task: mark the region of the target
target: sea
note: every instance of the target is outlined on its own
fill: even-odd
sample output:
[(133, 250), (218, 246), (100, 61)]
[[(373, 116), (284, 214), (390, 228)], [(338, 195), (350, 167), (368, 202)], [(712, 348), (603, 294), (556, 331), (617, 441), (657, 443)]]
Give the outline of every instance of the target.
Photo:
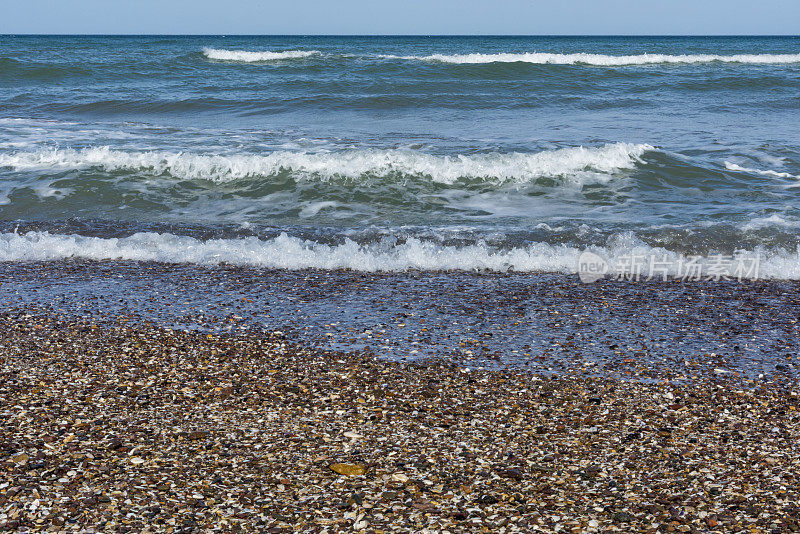
[(610, 37), (12, 36), (0, 36), (0, 312), (10, 314), (44, 313), (72, 321), (149, 321), (166, 327), (222, 332), (280, 331), (301, 342), (341, 350), (371, 350), (381, 356), (403, 360), (441, 354), (487, 365), (515, 365), (547, 372), (625, 373), (640, 378), (664, 366), (689, 375), (698, 364), (712, 374), (739, 373), (753, 377), (794, 371), (790, 356), (799, 350), (800, 195), (800, 37)]
[(717, 256), (758, 255), (760, 277), (787, 279), (800, 278), (800, 37), (482, 37), (2, 36), (0, 40), (0, 261), (51, 260), (70, 258), (357, 271), (500, 271), (576, 273), (580, 254), (589, 249), (613, 265), (625, 257), (654, 255), (677, 265), (684, 255), (706, 263)]

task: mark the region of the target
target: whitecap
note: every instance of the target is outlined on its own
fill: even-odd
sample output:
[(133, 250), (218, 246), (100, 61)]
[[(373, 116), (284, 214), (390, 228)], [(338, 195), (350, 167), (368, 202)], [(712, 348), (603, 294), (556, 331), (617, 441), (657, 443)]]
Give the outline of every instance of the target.
[(302, 50), (274, 51), (254, 51), (232, 50), (205, 48), (202, 53), (209, 59), (221, 61), (242, 62), (250, 63), (257, 62), (263, 62), (293, 59), (301, 59), (320, 54), (318, 50), (312, 50), (308, 51)]
[(785, 172), (776, 171), (772, 169), (762, 170), (741, 166), (731, 162), (727, 161), (724, 163), (726, 169), (739, 172), (750, 173), (781, 178), (800, 178), (800, 176)]
[(330, 152), (311, 152), (277, 151), (265, 154), (242, 154), (222, 155), (159, 151), (140, 152), (116, 150), (107, 146), (78, 149), (48, 149), (24, 152), (0, 153), (0, 167), (8, 167), (15, 170), (64, 171), (73, 169), (98, 168), (108, 171), (126, 171), (169, 176), (186, 180), (202, 179), (225, 182), (239, 179), (274, 176), (282, 172), (290, 172), (299, 177), (328, 180), (338, 178), (355, 180), (370, 176), (385, 176), (392, 175), (426, 177), (438, 183), (452, 184), (460, 179), (480, 179), (497, 182), (525, 182), (544, 177), (559, 177), (580, 185), (588, 183), (607, 182), (617, 171), (634, 168), (645, 152), (655, 149), (647, 144), (613, 143), (597, 147), (572, 147), (533, 153), (490, 153), (461, 155), (438, 155), (408, 150), (354, 149)]
[(666, 64), (689, 64), (717, 62), (751, 64), (779, 64), (800, 63), (800, 54), (744, 54), (728, 55), (706, 54), (685, 54), (681, 55), (653, 54), (623, 55), (619, 56), (590, 53), (573, 53), (569, 54), (553, 53), (473, 53), (469, 54), (433, 54), (425, 56), (411, 56), (385, 55), (381, 57), (392, 59), (415, 60), (459, 64), (513, 63), (518, 62), (537, 64), (615, 66)]
[[(200, 240), (192, 237), (161, 233), (142, 232), (123, 238), (105, 238), (32, 231), (25, 233), (0, 233), (0, 261), (47, 261), (68, 259), (146, 261), (208, 265), (229, 264), (243, 266), (289, 269), (347, 269), (366, 272), (419, 270), (426, 271), (461, 270), (574, 273), (578, 272), (578, 262), (585, 250), (577, 247), (536, 242), (508, 249), (494, 247), (482, 242), (465, 245), (443, 245), (434, 241), (411, 238), (401, 243), (388, 239), (369, 244), (360, 244), (346, 237), (340, 244), (331, 245), (303, 239), (283, 233), (271, 239), (248, 238)], [(587, 249), (609, 263), (609, 275), (620, 274), (632, 258), (652, 259), (659, 264), (658, 274), (679, 275), (687, 259), (711, 272), (720, 257), (713, 255), (688, 259), (670, 250), (649, 246), (630, 233), (614, 236), (606, 246)], [(741, 251), (735, 256), (748, 270), (743, 272), (743, 278), (800, 279), (800, 248), (793, 251), (782, 249)]]

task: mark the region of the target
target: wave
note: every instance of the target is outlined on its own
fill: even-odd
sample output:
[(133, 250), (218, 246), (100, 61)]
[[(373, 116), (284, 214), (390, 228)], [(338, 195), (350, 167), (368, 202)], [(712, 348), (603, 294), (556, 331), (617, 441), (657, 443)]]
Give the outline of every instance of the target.
[(461, 64), (509, 63), (520, 62), (536, 64), (618, 66), (660, 64), (689, 64), (719, 62), (753, 64), (779, 64), (800, 63), (800, 54), (743, 54), (731, 55), (697, 54), (674, 55), (660, 54), (646, 54), (617, 56), (588, 53), (561, 54), (557, 53), (500, 53), (494, 54), (474, 53), (472, 54), (456, 54), (452, 55), (438, 54), (423, 56), (408, 56), (384, 55), (383, 58), (426, 61)]
[(744, 231), (760, 230), (766, 228), (776, 227), (791, 228), (796, 228), (800, 227), (800, 221), (794, 220), (788, 220), (777, 214), (773, 214), (768, 217), (755, 218), (742, 225), (741, 228)]
[(315, 50), (308, 51), (300, 50), (276, 51), (253, 51), (231, 50), (208, 48), (203, 48), (203, 54), (209, 59), (222, 61), (245, 62), (263, 62), (292, 59), (298, 59), (320, 54), (320, 52)]
[(781, 172), (769, 169), (765, 170), (762, 170), (745, 167), (726, 161), (725, 166), (726, 169), (734, 171), (757, 174), (765, 176), (770, 176), (780, 178), (800, 178), (800, 176), (785, 172)]
[(21, 62), (12, 58), (0, 57), (0, 73), (7, 69), (15, 68), (23, 64)]
[[(399, 244), (389, 238), (366, 246), (347, 239), (337, 245), (328, 245), (283, 234), (264, 240), (255, 237), (201, 240), (191, 237), (164, 233), (142, 232), (123, 238), (107, 238), (54, 234), (44, 231), (31, 231), (23, 234), (9, 232), (0, 234), (0, 261), (50, 261), (67, 259), (145, 261), (207, 265), (231, 264), (241, 266), (288, 269), (346, 269), (369, 272), (418, 270), (427, 271), (463, 270), (575, 273), (584, 250), (567, 245), (554, 245), (540, 242), (510, 249), (501, 249), (479, 242), (469, 245), (449, 246), (413, 237)], [(631, 234), (623, 234), (613, 237), (605, 247), (594, 247), (589, 250), (604, 259), (610, 267), (609, 274), (621, 274), (617, 266), (625, 264), (626, 258), (653, 258), (666, 266), (666, 272), (673, 276), (679, 274), (681, 256), (666, 249), (650, 247)], [(795, 252), (782, 249), (769, 251), (759, 250), (738, 253), (737, 257), (748, 270), (744, 272), (744, 278), (800, 279), (800, 246)], [(695, 263), (710, 270), (716, 261), (714, 256), (697, 258)]]
[[(378, 55), (378, 58), (426, 61), (459, 64), (520, 63), (568, 65), (621, 66), (665, 64), (732, 63), (751, 64), (785, 64), (800, 63), (800, 54), (736, 54), (730, 55), (708, 54), (648, 54), (622, 55), (618, 56), (592, 53), (572, 53), (568, 54), (531, 52), (529, 53), (488, 53), (412, 55)], [(224, 61), (243, 62), (262, 62), (291, 59), (299, 59), (321, 54), (319, 50), (253, 51), (204, 48), (203, 53), (208, 59)]]
[(278, 151), (263, 155), (247, 154), (225, 155), (211, 155), (164, 151), (130, 152), (103, 147), (80, 149), (51, 149), (27, 152), (0, 153), (0, 167), (9, 167), (15, 170), (63, 170), (97, 168), (107, 171), (130, 171), (169, 176), (189, 180), (202, 179), (224, 182), (247, 178), (275, 176), (285, 171), (304, 177), (327, 179), (339, 178), (356, 179), (368, 176), (386, 176), (391, 175), (427, 177), (438, 183), (450, 184), (460, 179), (481, 179), (499, 182), (523, 182), (545, 177), (563, 177), (581, 183), (609, 181), (614, 172), (635, 167), (644, 153), (655, 148), (645, 144), (614, 143), (596, 147), (572, 147), (533, 153), (493, 153), (449, 156), (431, 154), (407, 150), (355, 149), (332, 152), (306, 152)]

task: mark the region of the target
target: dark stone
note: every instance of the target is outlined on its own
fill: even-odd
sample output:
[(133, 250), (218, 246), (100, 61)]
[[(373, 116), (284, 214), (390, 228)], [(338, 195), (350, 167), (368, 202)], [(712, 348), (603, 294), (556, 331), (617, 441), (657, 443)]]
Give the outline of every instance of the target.
[(478, 504), (490, 505), (498, 503), (498, 499), (492, 495), (488, 494), (485, 494), (480, 496), (477, 500)]
[(503, 478), (512, 479), (517, 481), (521, 480), (525, 477), (523, 473), (520, 469), (514, 468), (509, 469), (502, 469), (498, 471), (499, 476)]
[(612, 518), (614, 522), (619, 523), (628, 523), (633, 521), (634, 517), (630, 514), (626, 512), (622, 511), (623, 512), (617, 512), (613, 514)]
[(640, 439), (642, 437), (641, 436), (640, 432), (631, 432), (623, 438), (623, 443), (629, 442)]

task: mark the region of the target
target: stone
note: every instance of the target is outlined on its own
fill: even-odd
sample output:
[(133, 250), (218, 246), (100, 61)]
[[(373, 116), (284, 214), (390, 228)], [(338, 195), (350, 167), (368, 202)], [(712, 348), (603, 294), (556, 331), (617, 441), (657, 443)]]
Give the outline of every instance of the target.
[(335, 463), (329, 466), (331, 470), (341, 475), (346, 476), (358, 476), (366, 474), (366, 466), (359, 464)]

